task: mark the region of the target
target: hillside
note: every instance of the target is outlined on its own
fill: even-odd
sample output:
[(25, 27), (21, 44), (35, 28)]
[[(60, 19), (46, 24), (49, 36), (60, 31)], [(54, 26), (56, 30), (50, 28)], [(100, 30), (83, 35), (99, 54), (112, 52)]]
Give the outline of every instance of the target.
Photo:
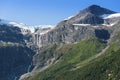
[[(104, 54), (104, 55), (101, 56), (95, 59), (94, 59), (88, 63), (87, 64), (83, 64), (79, 65), (79, 68), (71, 70), (71, 68), (77, 68), (73, 66), (75, 66), (75, 64), (68, 65), (70, 66), (68, 67), (63, 66), (64, 63), (60, 63), (62, 64), (62, 66), (58, 64), (55, 65), (50, 67), (50, 68), (44, 71), (30, 79), (31, 80), (118, 80), (120, 77), (120, 73), (119, 68), (120, 70), (119, 60), (120, 62), (119, 56), (120, 58), (119, 54), (120, 50), (119, 48), (117, 49), (114, 47), (119, 47), (113, 44)], [(73, 56), (72, 58), (74, 58)]]
[[(118, 30), (113, 33), (117, 35), (113, 35), (112, 33), (110, 40), (109, 38), (109, 42), (103, 42), (99, 39), (94, 37), (81, 41), (78, 43), (71, 45), (64, 46), (66, 45), (64, 45), (60, 48), (54, 50), (56, 52), (52, 52), (55, 54), (59, 54), (61, 53), (63, 55), (61, 59), (56, 63), (52, 65), (50, 65), (50, 67), (43, 71), (39, 73), (38, 73), (31, 78), (27, 79), (28, 80), (116, 80), (120, 79), (120, 67), (119, 63), (120, 59), (119, 60), (120, 54), (119, 56), (120, 48), (120, 43), (119, 45), (120, 37), (119, 25), (118, 23), (116, 27), (116, 25), (113, 27), (118, 29)], [(45, 49), (51, 53), (51, 49), (53, 50), (53, 48), (49, 48), (50, 49)], [(46, 54), (41, 52), (40, 54)], [(41, 58), (42, 57), (38, 58), (41, 59)], [(102, 51), (102, 55), (101, 53)]]

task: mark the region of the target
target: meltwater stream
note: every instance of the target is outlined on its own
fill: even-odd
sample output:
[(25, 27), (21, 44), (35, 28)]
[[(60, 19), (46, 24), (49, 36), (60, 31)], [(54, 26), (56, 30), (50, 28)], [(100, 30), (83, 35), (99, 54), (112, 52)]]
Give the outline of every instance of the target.
[(32, 66), (32, 61), (28, 67), (27, 73), (28, 71), (28, 74), (31, 70)]
[(14, 80), (18, 80), (18, 77), (15, 76)]

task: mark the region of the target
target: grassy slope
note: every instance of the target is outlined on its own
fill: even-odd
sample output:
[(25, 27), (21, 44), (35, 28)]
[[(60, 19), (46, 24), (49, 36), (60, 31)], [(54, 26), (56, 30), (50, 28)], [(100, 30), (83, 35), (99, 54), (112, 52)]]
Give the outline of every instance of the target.
[(114, 45), (110, 45), (112, 46), (107, 50), (105, 54), (96, 59), (92, 62), (89, 64), (81, 68), (74, 71), (68, 71), (64, 73), (57, 76), (56, 76), (55, 80), (119, 80), (120, 78), (120, 49), (115, 45), (117, 44), (112, 44)]
[[(69, 75), (70, 72), (74, 72), (70, 70), (74, 68), (75, 68), (77, 64), (81, 63), (81, 62), (86, 60), (93, 56), (94, 55), (100, 52), (105, 46), (105, 44), (100, 42), (98, 39), (94, 38), (90, 38), (80, 42), (81, 43), (73, 44), (75, 45), (64, 46), (58, 49), (56, 49), (55, 54), (58, 55), (62, 53), (64, 53), (64, 54), (60, 61), (56, 64), (52, 66), (46, 70), (42, 72), (30, 79), (31, 80), (75, 80), (72, 78), (76, 78), (78, 76), (77, 75), (71, 74)], [(74, 76), (76, 76), (76, 77), (74, 77), (68, 78), (73, 75)]]

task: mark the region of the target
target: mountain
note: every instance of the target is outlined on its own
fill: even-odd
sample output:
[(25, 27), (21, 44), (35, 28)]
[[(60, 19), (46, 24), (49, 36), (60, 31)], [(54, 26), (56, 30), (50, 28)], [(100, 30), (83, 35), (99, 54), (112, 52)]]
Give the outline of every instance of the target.
[(91, 24), (95, 25), (96, 24), (100, 24), (104, 23), (104, 19), (102, 17), (103, 15), (117, 13), (108, 9), (106, 9), (96, 5), (92, 5), (88, 7), (81, 11), (75, 16), (68, 20), (67, 22), (71, 24), (71, 23), (74, 24)]
[[(118, 59), (114, 57), (119, 56), (118, 50), (119, 52), (119, 47), (118, 41), (119, 43), (119, 38), (115, 36), (119, 35), (120, 29), (119, 24), (120, 18), (118, 15), (116, 18), (116, 14), (120, 14), (114, 11), (95, 5), (93, 5), (80, 11), (77, 15), (70, 17), (66, 20), (64, 20), (57, 24), (55, 28), (47, 33), (39, 37), (42, 43), (41, 43), (37, 45), (42, 45), (41, 47), (34, 56), (33, 59), (33, 63), (35, 66), (31, 73), (26, 74), (21, 76), (21, 80), (94, 80), (100, 80), (119, 79), (119, 73), (120, 71), (118, 70), (119, 66), (119, 59)], [(118, 53), (116, 54), (114, 56), (114, 53)], [(114, 61), (112, 63), (112, 60), (116, 60)], [(113, 16), (114, 17), (110, 17), (108, 16)], [(118, 44), (118, 45), (114, 45), (114, 44)]]
[[(106, 25), (102, 30), (104, 31), (101, 31), (98, 29), (102, 27), (97, 28), (98, 32), (97, 32), (99, 37), (93, 36), (86, 38), (85, 38), (77, 43), (73, 44), (54, 45), (51, 45), (47, 47), (41, 51), (39, 51), (39, 54), (35, 55), (34, 60), (34, 65), (35, 65), (37, 70), (36, 71), (32, 71), (32, 74), (28, 74), (31, 76), (33, 75), (35, 76), (26, 80), (75, 80), (98, 80), (116, 79), (116, 80), (120, 78), (119, 75), (120, 71), (119, 70), (119, 53), (120, 47), (119, 49), (120, 43), (119, 45), (120, 37), (120, 25), (118, 22), (117, 24), (111, 27), (107, 27), (106, 29)], [(106, 41), (99, 38), (105, 37), (108, 40)], [(108, 29), (109, 35), (105, 35), (105, 32), (106, 34)], [(34, 75), (34, 74), (36, 73), (37, 73), (38, 74)], [(40, 67), (45, 66), (42, 68)], [(106, 31), (103, 30), (107, 29), (106, 30)]]
[[(34, 35), (34, 40), (32, 40), (37, 42), (34, 44), (37, 45), (41, 47), (42, 47), (52, 44), (50, 43), (55, 44), (53, 43), (57, 44), (61, 43), (61, 42), (66, 44), (73, 43), (77, 42), (86, 37), (88, 37), (92, 35), (95, 35), (94, 30), (95, 30), (94, 27), (101, 26), (110, 26), (116, 24), (117, 21), (119, 21), (119, 17), (117, 20), (117, 18), (113, 18), (107, 19), (109, 18), (101, 17), (107, 14), (109, 16), (115, 14), (116, 12), (106, 9), (96, 5), (93, 5), (86, 8), (85, 9), (80, 11), (77, 15), (71, 17), (66, 20), (64, 20), (57, 24), (55, 28), (46, 34), (42, 35), (42, 36), (38, 33), (37, 32), (35, 37)], [(91, 27), (86, 27), (88, 26), (93, 26)], [(39, 38), (40, 40), (38, 40)], [(37, 39), (38, 41), (36, 41)], [(98, 14), (99, 13), (101, 14)]]
[(47, 25), (29, 26), (22, 23), (12, 22), (14, 21), (8, 21), (0, 19), (0, 72), (1, 76), (0, 77), (1, 80), (53, 80), (117, 80), (120, 78), (119, 75), (120, 71), (119, 70), (119, 53), (120, 47), (119, 49), (120, 43), (119, 45), (120, 37), (120, 14), (114, 11), (108, 10), (110, 9), (103, 8), (97, 5), (92, 5), (80, 11), (79, 13), (60, 22), (55, 26)]
[(106, 14), (112, 14), (117, 12), (113, 11), (112, 11), (108, 9), (101, 7), (97, 5), (92, 5), (90, 6), (85, 9), (81, 11), (80, 12), (79, 14), (83, 13), (87, 14), (85, 13), (91, 13), (95, 15), (100, 16)]

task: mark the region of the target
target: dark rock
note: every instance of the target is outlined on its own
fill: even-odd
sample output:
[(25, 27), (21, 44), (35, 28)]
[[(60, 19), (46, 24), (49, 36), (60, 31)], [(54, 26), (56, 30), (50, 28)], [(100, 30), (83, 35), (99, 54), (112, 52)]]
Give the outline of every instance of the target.
[(5, 46), (1, 47), (0, 48), (0, 80), (14, 80), (16, 76), (17, 80), (18, 80), (19, 77), (23, 74), (28, 72), (28, 68), (32, 61), (32, 57), (35, 53), (30, 49), (26, 47), (17, 45), (12, 46), (12, 45), (7, 46), (9, 44), (0, 44), (0, 46), (5, 45), (7, 45), (4, 47)]
[(88, 7), (80, 12), (81, 13), (88, 13), (88, 12), (93, 14), (99, 16), (106, 14), (113, 14), (117, 12), (113, 11), (112, 11), (108, 9), (101, 7), (97, 5), (92, 5)]
[(108, 30), (102, 29), (96, 29), (95, 32), (96, 37), (98, 37), (100, 39), (104, 40), (108, 40), (110, 38), (110, 34)]

